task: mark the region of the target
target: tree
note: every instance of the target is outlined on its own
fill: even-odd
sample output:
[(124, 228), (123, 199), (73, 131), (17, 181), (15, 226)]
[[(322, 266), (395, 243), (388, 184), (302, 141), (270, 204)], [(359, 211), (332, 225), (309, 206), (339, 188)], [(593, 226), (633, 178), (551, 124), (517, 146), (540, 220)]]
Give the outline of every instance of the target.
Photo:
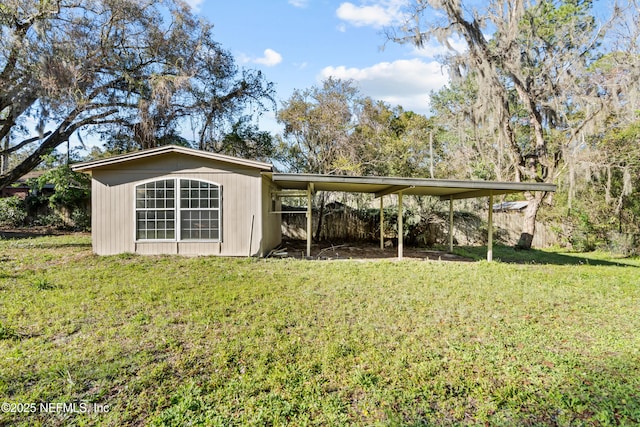
[[(297, 90), (278, 113), (278, 121), (286, 126), (280, 144), (282, 156), (289, 169), (296, 172), (330, 174), (362, 174), (408, 176), (421, 176), (430, 175), (432, 155), (437, 156), (437, 142), (432, 137), (435, 131), (428, 118), (410, 111), (405, 111), (399, 106), (393, 108), (385, 103), (362, 96), (352, 81), (343, 81), (330, 78), (322, 83), (322, 87), (315, 87), (303, 91)], [(435, 150), (429, 151), (429, 141), (436, 145)]]
[[(395, 33), (389, 33), (392, 39), (421, 46), (433, 38), (446, 45), (451, 37), (458, 37), (465, 41), (468, 49), (465, 53), (453, 53), (445, 59), (453, 76), (461, 81), (471, 79), (477, 86), (477, 97), (473, 108), (477, 115), (492, 116), (493, 126), (513, 168), (514, 179), (547, 182), (555, 180), (565, 147), (572, 143), (583, 128), (602, 112), (610, 94), (594, 92), (585, 79), (586, 71), (598, 54), (599, 43), (604, 33), (596, 25), (591, 13), (591, 0), (540, 0), (528, 2), (524, 0), (491, 0), (484, 11), (463, 6), (459, 0), (416, 0), (410, 14), (412, 18)], [(523, 248), (530, 248), (535, 229), (536, 216), (546, 193), (527, 194), (529, 203), (525, 216), (521, 238), (518, 245)], [(520, 110), (526, 114), (526, 124), (520, 120)]]
[(219, 152), (238, 157), (267, 161), (277, 157), (276, 149), (272, 135), (268, 132), (259, 130), (258, 127), (252, 124), (249, 117), (243, 116), (232, 127), (230, 132), (223, 136), (221, 140), (215, 141), (206, 146), (212, 151)]
[(366, 98), (361, 101), (361, 106), (358, 110), (356, 125), (350, 139), (352, 145), (356, 148), (360, 172), (367, 175), (414, 177), (434, 176), (434, 169), (440, 158), (439, 142), (435, 136), (436, 132), (431, 121), (424, 116), (410, 111), (405, 111), (399, 106), (393, 108), (381, 101), (374, 102), (371, 98)]
[(347, 174), (358, 170), (358, 164), (354, 149), (349, 142), (349, 137), (354, 127), (354, 118), (361, 96), (353, 82), (330, 78), (322, 82), (322, 87), (314, 87), (304, 90), (295, 90), (289, 100), (285, 101), (277, 116), (278, 122), (284, 125), (283, 137), (280, 142), (280, 147), (289, 169), (295, 172), (330, 174)]
[[(272, 100), (273, 88), (259, 72), (238, 69), (231, 56), (212, 38), (212, 25), (193, 16), (187, 6), (179, 0), (144, 1), (132, 0), (4, 0), (0, 7), (0, 141), (5, 141), (0, 150), (2, 158), (25, 149), (30, 153), (23, 161), (0, 175), (1, 189), (38, 165), (42, 158), (82, 129), (99, 133), (108, 141), (115, 137), (126, 138), (132, 148), (145, 148), (180, 138), (180, 127), (187, 119), (197, 137), (195, 143), (201, 147), (208, 147), (212, 139), (230, 130), (230, 124), (236, 123), (249, 103), (254, 103), (259, 112)], [(28, 123), (34, 120), (37, 124), (34, 130)]]

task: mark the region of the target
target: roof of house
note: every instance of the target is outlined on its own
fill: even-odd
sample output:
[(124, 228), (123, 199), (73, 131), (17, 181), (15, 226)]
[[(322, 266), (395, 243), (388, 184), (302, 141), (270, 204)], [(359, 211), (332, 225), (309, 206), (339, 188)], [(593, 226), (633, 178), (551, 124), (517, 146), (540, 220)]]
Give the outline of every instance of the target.
[(456, 199), (469, 198), (529, 191), (555, 191), (556, 185), (544, 183), (503, 182), (495, 181), (476, 181), (441, 179), (409, 178), (370, 176), (345, 176), (306, 174), (294, 174), (272, 173), (272, 180), (279, 186), (284, 189), (306, 190), (311, 184), (314, 191), (330, 191), (372, 193), (377, 197), (401, 192), (406, 195), (421, 195), (436, 196), (442, 199)]
[(529, 202), (525, 200), (526, 201), (508, 201), (497, 203), (493, 205), (493, 211), (517, 211), (525, 209), (528, 206)]
[(107, 167), (135, 160), (144, 159), (163, 154), (173, 153), (193, 156), (208, 160), (212, 160), (257, 169), (268, 174), (281, 189), (306, 190), (311, 186), (313, 191), (330, 191), (368, 193), (374, 193), (376, 197), (392, 194), (402, 193), (406, 195), (424, 195), (440, 197), (442, 199), (457, 199), (479, 197), (529, 191), (555, 191), (556, 186), (548, 183), (534, 183), (487, 181), (477, 181), (442, 179), (410, 178), (371, 176), (347, 176), (312, 174), (272, 173), (273, 168), (271, 164), (172, 145), (159, 147), (73, 165), (72, 170), (84, 172), (99, 168)]
[(100, 168), (111, 166), (135, 160), (143, 159), (159, 155), (173, 153), (199, 157), (203, 159), (212, 160), (235, 165), (243, 166), (256, 169), (263, 171), (272, 171), (272, 164), (244, 159), (220, 154), (173, 145), (168, 145), (159, 147), (125, 154), (102, 159), (79, 163), (72, 166), (73, 171), (85, 172)]

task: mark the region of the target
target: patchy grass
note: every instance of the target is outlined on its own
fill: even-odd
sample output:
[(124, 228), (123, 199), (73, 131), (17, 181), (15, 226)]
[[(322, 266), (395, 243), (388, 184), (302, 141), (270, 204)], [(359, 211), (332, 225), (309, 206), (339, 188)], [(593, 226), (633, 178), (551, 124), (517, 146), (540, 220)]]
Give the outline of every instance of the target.
[[(11, 404), (76, 403), (76, 412), (63, 411), (24, 413), (0, 412), (0, 424), (26, 425), (325, 425), (634, 425), (640, 423), (640, 261), (611, 259), (602, 254), (587, 258), (582, 255), (542, 252), (527, 255), (497, 248), (494, 256), (514, 263), (460, 263), (405, 261), (317, 261), (122, 256), (98, 257), (91, 254), (88, 237), (60, 237), (0, 241), (0, 401)], [(109, 411), (93, 412), (93, 403)]]

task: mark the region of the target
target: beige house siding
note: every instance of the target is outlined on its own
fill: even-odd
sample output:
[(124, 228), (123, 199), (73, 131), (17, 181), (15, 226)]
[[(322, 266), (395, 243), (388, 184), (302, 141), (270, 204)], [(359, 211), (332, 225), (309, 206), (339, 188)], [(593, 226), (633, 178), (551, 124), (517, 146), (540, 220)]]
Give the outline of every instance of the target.
[(279, 189), (268, 177), (264, 176), (262, 183), (262, 214), (263, 236), (260, 256), (266, 256), (270, 250), (278, 246), (282, 242), (281, 223), (281, 214), (272, 212), (281, 210), (281, 202), (279, 198), (272, 200), (271, 192)]
[[(279, 237), (271, 231), (268, 238), (263, 237), (264, 200), (271, 195), (264, 195), (263, 191), (269, 191), (270, 184), (264, 184), (268, 177), (263, 177), (258, 169), (175, 153), (169, 153), (93, 169), (92, 225), (94, 252), (103, 255), (131, 252), (146, 254), (171, 254), (239, 256), (260, 255), (270, 249), (271, 242), (279, 242)], [(165, 242), (135, 241), (135, 187), (143, 182), (168, 178), (186, 178), (202, 180), (214, 183), (221, 187), (221, 242)]]
[(93, 249), (96, 254), (107, 255), (128, 252), (135, 252), (132, 236), (134, 235), (134, 214), (126, 214), (133, 211), (133, 199), (131, 187), (127, 185), (112, 185), (108, 179), (100, 179), (102, 174), (97, 172), (92, 181), (92, 239)]

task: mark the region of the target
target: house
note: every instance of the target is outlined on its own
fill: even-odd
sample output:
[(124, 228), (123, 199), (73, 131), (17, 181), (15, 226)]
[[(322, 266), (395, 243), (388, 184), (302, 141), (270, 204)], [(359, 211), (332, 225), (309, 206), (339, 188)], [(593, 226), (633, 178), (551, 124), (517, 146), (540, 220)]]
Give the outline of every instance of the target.
[(522, 201), (507, 201), (499, 203), (493, 204), (493, 212), (522, 212), (528, 205), (528, 201), (524, 200)]
[(24, 200), (30, 195), (38, 193), (48, 196), (52, 195), (54, 192), (54, 184), (45, 184), (41, 190), (37, 190), (33, 182), (42, 176), (47, 171), (43, 170), (37, 170), (29, 172), (21, 177), (13, 184), (0, 190), (0, 197), (4, 198), (16, 196)]
[[(94, 252), (102, 255), (122, 253), (243, 256), (264, 256), (281, 243), (281, 197), (306, 197), (307, 211), (295, 211), (306, 214), (307, 257), (311, 252), (312, 207), (313, 193), (320, 191), (362, 193), (372, 193), (380, 202), (380, 230), (384, 230), (383, 206), (385, 197), (397, 197), (398, 215), (398, 259), (403, 257), (403, 196), (433, 196), (449, 202), (449, 248), (453, 250), (453, 201), (459, 199), (488, 197), (490, 207), (496, 195), (533, 191), (552, 192), (557, 188), (554, 184), (414, 178), (275, 173), (269, 164), (176, 146), (165, 146), (74, 165), (72, 170), (90, 173), (92, 177), (92, 238)], [(487, 259), (492, 260), (493, 209), (489, 209)], [(384, 236), (381, 232), (380, 243), (384, 248)]]
[(264, 163), (171, 145), (73, 165), (73, 170), (92, 174), (92, 239), (94, 252), (101, 255), (124, 253), (243, 256), (264, 256), (281, 242), (280, 214), (270, 212), (279, 211), (278, 202), (270, 196), (275, 187), (271, 179), (272, 164)]

